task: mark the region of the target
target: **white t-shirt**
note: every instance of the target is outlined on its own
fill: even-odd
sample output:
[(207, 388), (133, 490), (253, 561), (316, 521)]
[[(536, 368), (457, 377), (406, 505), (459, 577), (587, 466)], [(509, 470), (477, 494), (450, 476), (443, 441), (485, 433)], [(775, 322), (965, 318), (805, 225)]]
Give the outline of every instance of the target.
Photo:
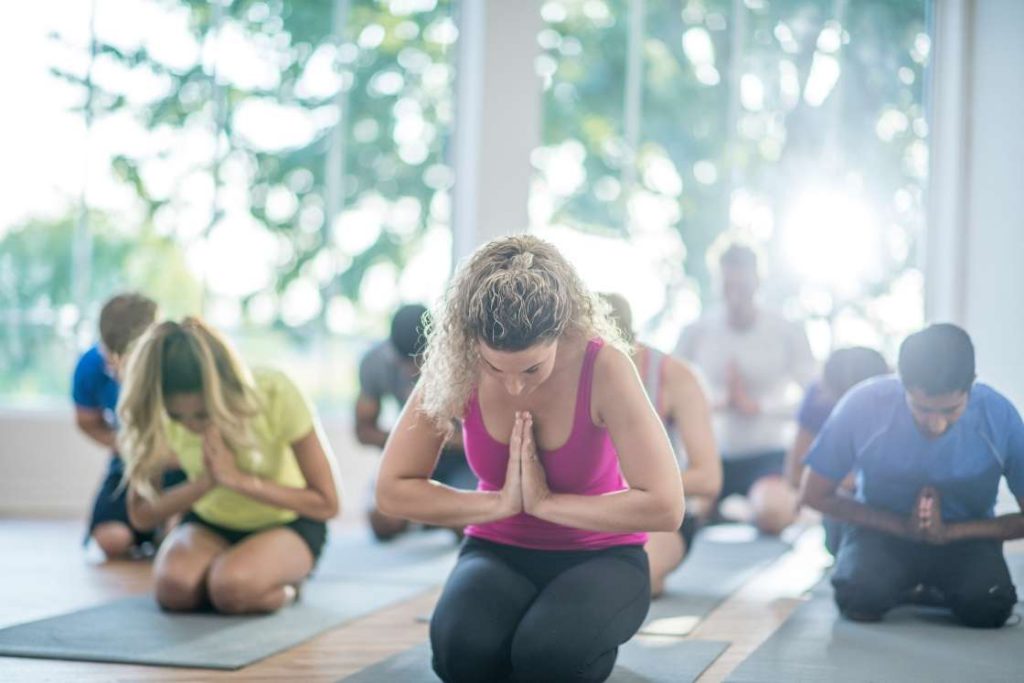
[[(816, 376), (817, 368), (803, 326), (769, 311), (759, 310), (754, 324), (747, 330), (736, 330), (729, 326), (725, 312), (721, 310), (709, 313), (682, 331), (674, 355), (692, 362), (704, 375), (713, 409), (713, 426), (723, 458), (736, 459), (788, 448), (795, 434), (795, 413), (800, 400), (802, 387)], [(734, 361), (748, 393), (760, 406), (760, 413), (752, 416), (743, 415), (726, 407), (728, 367)]]

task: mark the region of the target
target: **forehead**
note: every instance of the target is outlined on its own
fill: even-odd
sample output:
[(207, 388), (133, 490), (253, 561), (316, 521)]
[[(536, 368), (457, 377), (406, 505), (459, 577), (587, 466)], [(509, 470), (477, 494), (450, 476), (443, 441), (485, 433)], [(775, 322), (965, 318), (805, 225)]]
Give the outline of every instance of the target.
[(959, 391), (936, 395), (930, 395), (919, 389), (908, 389), (907, 392), (908, 399), (912, 407), (929, 410), (949, 410), (958, 408), (965, 403), (968, 395), (967, 392)]
[(532, 346), (520, 351), (504, 351), (493, 349), (483, 342), (478, 342), (481, 357), (492, 366), (503, 372), (521, 372), (548, 360), (554, 355), (557, 343), (553, 341)]
[(198, 392), (192, 392), (190, 393), (175, 393), (170, 395), (165, 398), (165, 405), (169, 410), (180, 411), (187, 411), (201, 409), (204, 407), (204, 400), (202, 394)]
[(731, 281), (744, 280), (749, 281), (758, 279), (758, 272), (756, 266), (739, 263), (731, 263), (729, 264), (723, 264), (720, 271), (722, 279)]

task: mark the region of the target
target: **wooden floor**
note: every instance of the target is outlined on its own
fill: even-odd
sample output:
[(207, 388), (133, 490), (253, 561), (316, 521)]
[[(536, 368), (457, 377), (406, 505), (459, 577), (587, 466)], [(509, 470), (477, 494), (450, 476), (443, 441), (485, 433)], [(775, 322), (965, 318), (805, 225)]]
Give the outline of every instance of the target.
[[(440, 590), (434, 589), (416, 598), (341, 626), (290, 650), (234, 672), (12, 658), (0, 658), (0, 681), (237, 681), (261, 681), (296, 680), (313, 683), (332, 682), (426, 639), (428, 626), (416, 617), (429, 614)], [(69, 521), (0, 519), (0, 627), (50, 616), (151, 590), (150, 565), (145, 562), (121, 562), (101, 563), (89, 559), (81, 548), (82, 522)], [(786, 619), (799, 602), (800, 596), (818, 577), (825, 558), (813, 531), (801, 537), (794, 550), (756, 576), (704, 620), (694, 631), (690, 638), (731, 641), (731, 645), (699, 681), (721, 681)]]

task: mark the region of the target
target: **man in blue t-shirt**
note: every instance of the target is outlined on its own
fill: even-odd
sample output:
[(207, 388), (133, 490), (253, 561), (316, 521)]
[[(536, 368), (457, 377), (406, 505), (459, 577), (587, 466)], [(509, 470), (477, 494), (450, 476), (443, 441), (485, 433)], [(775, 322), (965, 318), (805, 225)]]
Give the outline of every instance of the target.
[[(962, 623), (976, 627), (1002, 627), (1018, 599), (1002, 551), (1002, 541), (1024, 537), (1024, 513), (995, 516), (994, 508), (1000, 480), (1003, 476), (1024, 510), (1024, 423), (1012, 403), (989, 386), (975, 382), (974, 349), (967, 332), (951, 324), (936, 324), (909, 336), (899, 348), (898, 376), (873, 379), (852, 389), (834, 409), (808, 454), (802, 493), (803, 502), (849, 525), (840, 545), (832, 578), (837, 606), (847, 619), (876, 622), (921, 585), (935, 590)], [(855, 498), (845, 497), (838, 492), (841, 481), (851, 472), (856, 475)]]
[[(95, 499), (89, 525), (89, 536), (94, 539), (107, 558), (126, 556), (132, 548), (153, 540), (153, 533), (135, 530), (128, 521), (124, 488), (120, 486), (123, 472), (123, 464), (116, 452), (116, 407), (119, 389), (118, 376), (129, 345), (155, 321), (157, 306), (153, 301), (141, 295), (128, 293), (116, 296), (107, 301), (101, 310), (99, 325), (101, 342), (85, 352), (76, 365), (73, 377), (72, 396), (75, 406), (75, 417), (78, 428), (93, 441), (112, 452), (107, 472)], [(165, 475), (165, 483), (172, 484), (182, 480), (183, 475), (176, 471)]]

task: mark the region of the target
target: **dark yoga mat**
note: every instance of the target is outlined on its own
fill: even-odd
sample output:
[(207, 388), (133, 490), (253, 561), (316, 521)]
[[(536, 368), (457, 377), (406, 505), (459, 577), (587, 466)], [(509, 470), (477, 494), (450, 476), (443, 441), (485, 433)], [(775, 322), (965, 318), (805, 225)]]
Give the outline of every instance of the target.
[(316, 570), (316, 576), (320, 579), (367, 579), (375, 581), (432, 585), (439, 585), (444, 582), (456, 561), (458, 546), (453, 532), (445, 529), (424, 531), (415, 530), (383, 543), (374, 540), (368, 532), (363, 530), (333, 535), (324, 550)]
[[(696, 680), (721, 654), (729, 645), (725, 642), (653, 638), (633, 639), (621, 647), (615, 668), (608, 682), (613, 683), (688, 683)], [(345, 683), (380, 683), (386, 681), (400, 681), (404, 683), (435, 683), (438, 679), (431, 669), (429, 644), (424, 643), (393, 656), (344, 679)]]
[(0, 630), (0, 656), (9, 656), (218, 669), (237, 669), (299, 644), (343, 623), (422, 593), (425, 586), (365, 581), (327, 581), (313, 580), (303, 586), (301, 601), (270, 616), (224, 616), (211, 613), (193, 614), (170, 614), (160, 611), (151, 595), (128, 598), (87, 609)]
[(781, 557), (791, 546), (775, 537), (757, 536), (753, 528), (737, 525), (721, 525), (708, 528), (697, 535), (691, 554), (680, 567), (667, 578), (664, 594), (653, 601), (641, 634), (684, 636), (718, 605), (767, 565)]
[[(786, 622), (729, 676), (729, 683), (813, 682), (846, 683), (901, 683), (916, 681), (960, 683), (964, 681), (1007, 682), (1024, 680), (1024, 627), (1019, 616), (1011, 616), (1010, 625), (997, 630), (973, 629), (958, 625), (945, 610), (905, 607), (890, 612), (882, 622), (871, 624), (854, 623), (841, 618), (834, 604), (832, 588), (826, 578), (812, 590), (808, 601), (796, 609)], [(1024, 584), (1024, 554), (1007, 557), (1019, 592)]]

